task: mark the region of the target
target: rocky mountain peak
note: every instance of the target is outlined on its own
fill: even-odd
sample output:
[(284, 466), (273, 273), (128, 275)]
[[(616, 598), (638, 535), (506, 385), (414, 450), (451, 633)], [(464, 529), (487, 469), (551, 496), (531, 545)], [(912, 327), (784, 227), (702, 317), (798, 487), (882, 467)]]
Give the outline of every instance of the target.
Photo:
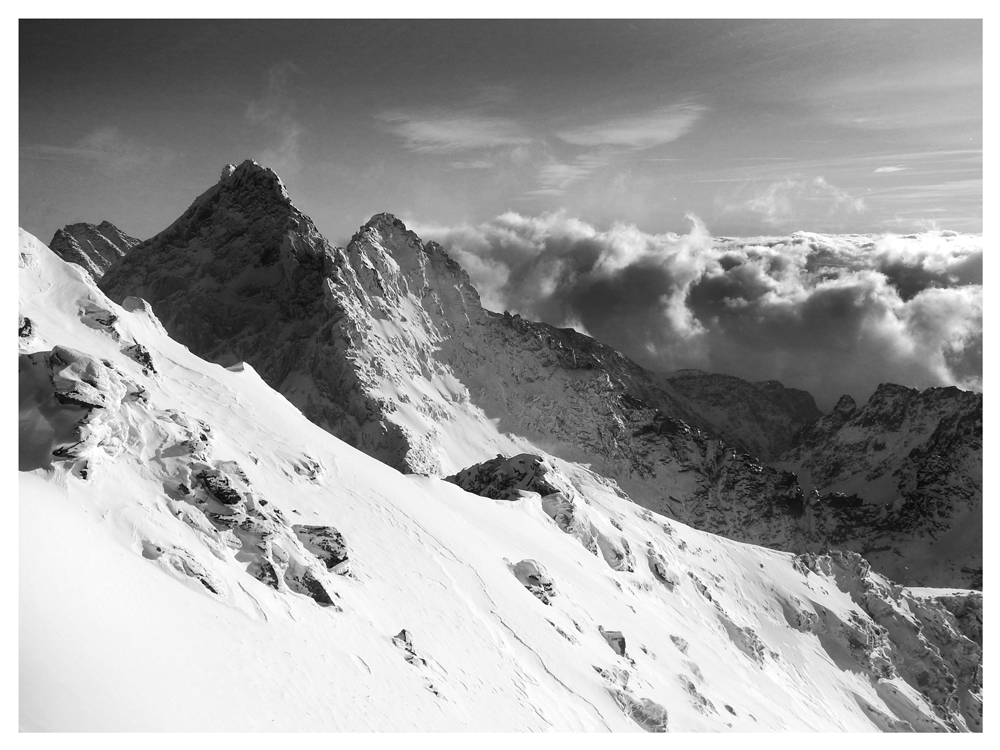
[(857, 405), (854, 399), (850, 396), (845, 394), (836, 403), (831, 413), (832, 414), (848, 417), (856, 411)]
[(435, 322), (446, 330), (469, 325), (471, 321), (481, 320), (484, 314), (478, 292), (472, 285), (468, 273), (435, 242), (424, 242), (400, 220), (390, 213), (383, 212), (375, 215), (356, 232), (346, 250), (359, 279), (369, 293), (377, 296), (398, 298), (400, 294), (413, 294), (417, 299), (429, 301), (428, 310)]
[(265, 191), (272, 191), (284, 201), (291, 202), (287, 190), (282, 180), (272, 169), (262, 166), (252, 159), (247, 159), (238, 166), (230, 164), (225, 167), (220, 178), (219, 185), (231, 189), (244, 188), (259, 189)]
[(372, 216), (363, 226), (363, 228), (371, 228), (380, 231), (395, 231), (414, 236), (414, 234), (407, 229), (404, 223), (392, 214), (387, 212), (382, 212)]

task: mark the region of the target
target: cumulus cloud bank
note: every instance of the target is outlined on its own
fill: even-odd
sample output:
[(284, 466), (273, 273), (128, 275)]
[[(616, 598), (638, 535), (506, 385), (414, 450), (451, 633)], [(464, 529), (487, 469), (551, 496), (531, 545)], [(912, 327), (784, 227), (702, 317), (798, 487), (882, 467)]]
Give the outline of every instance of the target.
[(825, 235), (800, 232), (784, 237), (715, 240), (695, 216), (689, 234), (648, 234), (631, 225), (616, 224), (603, 231), (561, 212), (532, 217), (509, 212), (483, 225), (455, 227), (414, 226), (420, 236), (439, 241), (469, 272), (487, 307), (585, 331), (657, 372), (690, 367), (736, 375), (752, 381), (775, 378), (787, 385), (809, 390), (826, 410), (844, 393), (864, 402), (882, 381), (922, 388), (947, 385), (982, 389), (982, 236), (937, 231), (911, 235)]

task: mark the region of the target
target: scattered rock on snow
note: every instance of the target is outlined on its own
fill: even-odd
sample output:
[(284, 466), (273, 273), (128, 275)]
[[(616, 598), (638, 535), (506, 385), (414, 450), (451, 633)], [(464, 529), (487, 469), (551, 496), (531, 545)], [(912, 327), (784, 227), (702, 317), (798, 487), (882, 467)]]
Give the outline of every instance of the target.
[(197, 474), (196, 477), (209, 494), (219, 502), (225, 505), (236, 505), (242, 501), (242, 495), (234, 489), (228, 477), (220, 471), (212, 469), (205, 469)]
[(677, 576), (669, 570), (665, 558), (652, 547), (652, 542), (647, 550), (647, 559), (650, 570), (656, 579), (666, 586), (672, 592), (679, 581)]
[(291, 527), (305, 548), (323, 562), (329, 570), (340, 575), (348, 575), (350, 568), (347, 547), (342, 534), (335, 528), (331, 526), (316, 526), (295, 524)]
[(119, 335), (114, 326), (118, 319), (117, 315), (86, 300), (83, 307), (79, 313), (82, 322), (89, 327), (106, 332), (118, 341)]
[(649, 699), (636, 697), (628, 691), (610, 688), (609, 691), (621, 709), (643, 729), (648, 732), (658, 733), (668, 731), (668, 713), (663, 706)]
[(309, 596), (320, 605), (326, 607), (336, 607), (336, 604), (324, 585), (309, 567), (301, 568), (297, 566), (289, 566), (285, 573), (285, 581), (292, 590)]
[(417, 655), (412, 642), (412, 638), (410, 632), (403, 628), (398, 634), (392, 637), (392, 642), (399, 648), (404, 651), (404, 659), (410, 664), (414, 666), (427, 666), (427, 661)]
[(156, 372), (150, 353), (141, 343), (135, 342), (134, 344), (124, 347), (122, 350), (128, 357), (138, 363), (143, 369), (143, 373), (147, 375)]
[(599, 631), (610, 647), (620, 656), (626, 656), (626, 642), (623, 634), (619, 631), (607, 631), (601, 626), (599, 626)]
[(511, 566), (511, 570), (517, 579), (524, 587), (544, 604), (549, 605), (551, 600), (556, 594), (554, 583), (542, 565), (535, 560), (525, 559)]

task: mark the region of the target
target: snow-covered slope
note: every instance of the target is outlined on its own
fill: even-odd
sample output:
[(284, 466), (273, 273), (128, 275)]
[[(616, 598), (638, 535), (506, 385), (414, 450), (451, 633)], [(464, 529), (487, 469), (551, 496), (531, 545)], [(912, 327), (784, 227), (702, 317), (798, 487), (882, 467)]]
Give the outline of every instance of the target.
[(632, 504), (588, 469), (547, 456), (496, 465), (500, 473), (532, 472), (511, 500), (486, 499), (434, 477), (401, 474), (313, 425), (246, 365), (210, 365), (170, 339), (142, 299), (111, 303), (81, 269), (63, 262), (30, 235), (20, 234), (19, 537), (19, 720), (26, 730), (574, 730), (976, 730), (981, 728), (981, 592), (905, 590), (873, 573), (858, 555), (794, 556), (701, 533)]
[(50, 249), (63, 259), (81, 266), (90, 272), (95, 279), (100, 278), (113, 262), (127, 253), (133, 247), (140, 241), (127, 235), (109, 222), (103, 221), (98, 225), (80, 223), (69, 225), (57, 230), (49, 244)]
[[(775, 466), (796, 472), (806, 493), (819, 492), (806, 504), (813, 535), (828, 545), (860, 551), (887, 576), (921, 585), (963, 585), (982, 589), (983, 489), (983, 394), (952, 388), (933, 388), (922, 391), (883, 383), (864, 406), (859, 407), (845, 395), (830, 414), (803, 429)], [(857, 528), (870, 529), (868, 535), (858, 535)]]

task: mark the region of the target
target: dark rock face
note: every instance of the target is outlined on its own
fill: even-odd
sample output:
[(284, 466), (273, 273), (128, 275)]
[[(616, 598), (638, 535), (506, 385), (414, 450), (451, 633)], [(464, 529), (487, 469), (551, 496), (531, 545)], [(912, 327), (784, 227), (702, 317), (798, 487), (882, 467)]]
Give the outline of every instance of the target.
[(791, 444), (792, 438), (799, 429), (822, 416), (811, 395), (804, 391), (784, 387), (780, 382), (773, 380), (756, 383), (750, 383), (735, 377), (692, 370), (683, 370), (664, 376), (668, 383), (690, 402), (691, 409), (697, 412), (710, 426), (712, 432), (742, 452), (749, 453), (763, 460), (770, 460), (785, 451)]
[(554, 472), (550, 464), (539, 456), (528, 454), (522, 454), (508, 458), (499, 454), (495, 459), (472, 466), (444, 479), (461, 487), (467, 491), (488, 498), (502, 500), (519, 498), (521, 492), (536, 492), (543, 497), (559, 492), (571, 491), (568, 482)]
[(104, 221), (97, 225), (82, 223), (69, 225), (57, 231), (49, 244), (50, 248), (64, 260), (78, 265), (87, 270), (96, 279), (100, 279), (110, 266), (139, 244), (139, 240), (125, 234), (109, 222)]
[(802, 484), (819, 491), (806, 509), (812, 538), (830, 547), (852, 549), (866, 555), (875, 567), (895, 580), (914, 585), (981, 587), (982, 548), (982, 395), (953, 388), (935, 388), (919, 391), (892, 384), (882, 384), (862, 408), (844, 396), (831, 413), (801, 430), (795, 444), (775, 464), (798, 473)]
[(243, 500), (242, 495), (232, 487), (230, 480), (222, 472), (207, 469), (198, 473), (196, 477), (213, 498), (225, 505), (237, 505)]

